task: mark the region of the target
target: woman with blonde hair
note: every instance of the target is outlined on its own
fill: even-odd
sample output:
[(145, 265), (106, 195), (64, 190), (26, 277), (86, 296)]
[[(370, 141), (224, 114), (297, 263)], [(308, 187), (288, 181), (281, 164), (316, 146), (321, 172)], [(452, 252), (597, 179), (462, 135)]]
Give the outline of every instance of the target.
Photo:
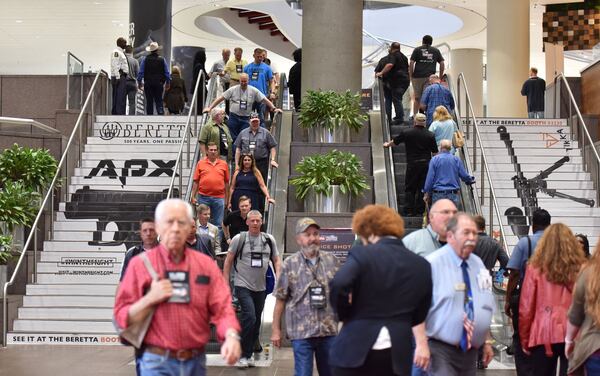
[(569, 359), (569, 374), (578, 375), (600, 375), (600, 260), (599, 243), (576, 281), (572, 304), (568, 313), (567, 333), (565, 339), (565, 352)]
[[(441, 140), (447, 139), (452, 141), (454, 132), (458, 129), (456, 124), (447, 109), (442, 105), (436, 107), (433, 116), (434, 120), (428, 129), (435, 135), (436, 142), (439, 149)], [(451, 153), (454, 154), (456, 148), (452, 147)]]
[(565, 339), (567, 323), (567, 312), (572, 301), (572, 296), (575, 279), (586, 259), (573, 233), (566, 224), (558, 223), (549, 226), (535, 248), (535, 252), (528, 263), (521, 293), (519, 308), (519, 331), (523, 351), (531, 356), (534, 375), (556, 375), (557, 362), (560, 358), (560, 368), (559, 375), (563, 376), (567, 375), (567, 360), (565, 356)]

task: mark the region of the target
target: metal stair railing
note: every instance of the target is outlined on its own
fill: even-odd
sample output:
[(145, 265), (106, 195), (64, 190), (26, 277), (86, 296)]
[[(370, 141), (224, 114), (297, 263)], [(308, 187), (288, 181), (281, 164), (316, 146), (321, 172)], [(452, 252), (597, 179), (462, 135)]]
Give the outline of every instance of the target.
[[(479, 128), (478, 121), (473, 108), (467, 84), (463, 73), (459, 73), (457, 80), (456, 92), (453, 96), (457, 101), (455, 112), (457, 125), (460, 131), (466, 130), (465, 135), (466, 138), (465, 147), (461, 148), (461, 152), (468, 171), (475, 175), (479, 171), (480, 175), (474, 185), (479, 187), (480, 193), (476, 188), (472, 189), (473, 199), (477, 213), (483, 216), (482, 206), (485, 206), (485, 198), (486, 180), (488, 185), (489, 197), (489, 219), (487, 224), (490, 236), (494, 236), (494, 226), (495, 220), (498, 224), (500, 237), (499, 242), (505, 250), (509, 252), (501, 215), (485, 151), (481, 139)], [(465, 115), (466, 115), (464, 122), (461, 113), (461, 89), (464, 89), (466, 105)], [(471, 150), (467, 147), (470, 140), (472, 143)], [(479, 157), (479, 170), (477, 162)], [(450, 84), (451, 79), (447, 80)]]
[[(183, 178), (183, 156), (184, 148), (187, 144), (186, 153), (186, 164), (187, 168), (192, 168), (199, 157), (199, 143), (195, 141), (195, 146), (193, 158), (191, 152), (191, 142), (197, 139), (201, 128), (198, 128), (198, 102), (197, 98), (199, 90), (204, 90), (205, 84), (205, 74), (203, 70), (200, 70), (196, 81), (192, 99), (192, 104), (189, 111), (180, 145), (168, 190), (167, 199), (172, 198), (175, 184), (175, 180), (178, 170), (179, 179), (178, 190), (178, 196), (182, 198)], [(188, 203), (191, 198), (191, 188), (190, 184), (193, 179), (193, 174), (190, 174), (190, 178), (188, 182), (188, 188), (186, 194), (185, 199)], [(202, 114), (200, 123), (203, 127), (209, 116), (209, 114)], [(210, 93), (216, 89), (216, 77), (209, 80), (212, 81)], [(203, 105), (209, 104), (210, 97), (208, 94)], [(194, 128), (191, 128), (193, 116)]]
[[(101, 75), (106, 74), (100, 71), (96, 75), (78, 117), (59, 162), (57, 168), (56, 172), (49, 186), (33, 223), (30, 228), (30, 232), (24, 245), (20, 256), (11, 277), (9, 281), (4, 284), (3, 289), (3, 346), (6, 347), (8, 327), (8, 316), (7, 307), (8, 303), (7, 294), (8, 287), (14, 284), (16, 277), (20, 270), (27, 253), (27, 250), (33, 240), (33, 267), (32, 282), (37, 283), (37, 235), (39, 222), (42, 215), (47, 204), (50, 204), (51, 218), (50, 216), (51, 230), (50, 235), (53, 236), (54, 211), (54, 192), (62, 172), (62, 168), (68, 169), (68, 154), (75, 138), (78, 133), (80, 141), (82, 132), (84, 126), (90, 126), (89, 124), (83, 125), (86, 115), (86, 110), (91, 103), (93, 103), (94, 91), (99, 81)], [(65, 191), (68, 196), (68, 179)], [(81, 160), (81, 153), (79, 153), (78, 162)], [(68, 170), (64, 175), (69, 176)], [(93, 127), (93, 120), (90, 122)]]
[[(583, 167), (589, 172), (592, 178), (596, 192), (595, 206), (600, 207), (600, 158), (582, 115), (573, 95), (572, 91), (564, 73), (558, 73), (555, 78), (555, 82), (560, 81), (566, 89), (569, 97), (569, 121), (571, 124), (571, 138), (573, 141), (575, 135), (579, 144), (582, 156)], [(574, 107), (578, 119), (577, 123), (572, 121), (571, 112)], [(586, 150), (586, 144), (591, 150), (591, 156), (588, 156), (588, 152)]]
[[(384, 150), (384, 158), (385, 168), (389, 173), (388, 178), (386, 179), (388, 202), (388, 206), (398, 212), (398, 207), (395, 177), (395, 172), (392, 147), (391, 147)], [(381, 78), (378, 78), (375, 82), (376, 90), (374, 90), (377, 94), (380, 110), (380, 114), (383, 138), (383, 142), (388, 142), (391, 138), (390, 126), (388, 126), (387, 117), (385, 110), (383, 82)], [(376, 98), (374, 97), (374, 103)]]

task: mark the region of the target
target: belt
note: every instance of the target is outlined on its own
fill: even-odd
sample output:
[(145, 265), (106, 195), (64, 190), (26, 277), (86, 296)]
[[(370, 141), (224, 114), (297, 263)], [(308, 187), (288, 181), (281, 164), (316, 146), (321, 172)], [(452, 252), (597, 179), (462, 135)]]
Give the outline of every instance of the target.
[(458, 345), (450, 344), (446, 342), (439, 340), (435, 338), (429, 338), (429, 341), (431, 341), (450, 347), (456, 349), (460, 349), (460, 346)]
[(458, 192), (458, 190), (433, 190), (434, 193), (450, 193), (457, 194)]
[(162, 356), (166, 356), (170, 358), (179, 360), (180, 361), (186, 361), (194, 358), (200, 355), (204, 354), (204, 349), (194, 349), (172, 350), (166, 349), (156, 346), (148, 345), (145, 347), (145, 351), (158, 355)]

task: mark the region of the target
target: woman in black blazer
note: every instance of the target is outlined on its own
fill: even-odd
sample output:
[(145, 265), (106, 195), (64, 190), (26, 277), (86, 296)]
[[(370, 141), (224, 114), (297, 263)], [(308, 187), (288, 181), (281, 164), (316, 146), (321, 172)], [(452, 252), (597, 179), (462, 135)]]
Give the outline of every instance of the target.
[(352, 224), (352, 229), (360, 238), (363, 244), (351, 249), (346, 262), (340, 269), (332, 281), (330, 299), (333, 308), (344, 325), (333, 343), (329, 361), (335, 376), (360, 375), (410, 375), (413, 361), (412, 334), (414, 326), (417, 343), (414, 359), (416, 365), (426, 369), (429, 358), (429, 352), (423, 326), (416, 327), (425, 321), (431, 302), (432, 292), (431, 270), (428, 261), (405, 248), (400, 239), (404, 233), (403, 219), (393, 210), (381, 205), (370, 205), (356, 212)]

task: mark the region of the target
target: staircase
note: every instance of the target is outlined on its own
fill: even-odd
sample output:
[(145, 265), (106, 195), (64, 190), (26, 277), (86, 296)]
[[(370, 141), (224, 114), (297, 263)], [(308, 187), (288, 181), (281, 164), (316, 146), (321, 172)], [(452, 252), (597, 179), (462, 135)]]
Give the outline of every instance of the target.
[[(574, 233), (582, 233), (587, 235), (591, 244), (596, 244), (598, 237), (597, 229), (600, 224), (600, 208), (594, 207), (592, 200), (596, 201), (596, 192), (590, 174), (586, 172), (582, 163), (582, 154), (577, 141), (572, 141), (566, 119), (546, 119), (536, 120), (534, 125), (498, 125), (497, 119), (480, 119), (483, 124), (479, 128), (495, 190), (509, 251), (512, 251), (520, 236), (527, 234), (530, 225), (528, 217), (537, 206), (546, 210), (552, 215), (552, 223), (562, 222), (570, 227)], [(484, 215), (489, 219), (489, 189), (485, 188), (486, 205), (482, 207)], [(549, 168), (548, 175), (537, 184), (531, 180)], [(480, 161), (479, 160), (475, 174), (478, 188), (481, 184)], [(504, 124), (530, 123), (530, 119), (511, 119)], [(541, 184), (543, 189), (531, 189)], [(567, 195), (574, 198), (561, 197)]]
[[(59, 203), (54, 220), (53, 239), (45, 242), (39, 257), (37, 283), (27, 285), (22, 307), (8, 334), (7, 344), (103, 345), (119, 343), (112, 322), (112, 309), (125, 251), (140, 241), (137, 234), (140, 218), (153, 217), (156, 204), (166, 196), (187, 118), (179, 116), (98, 116), (93, 127), (93, 136), (87, 139), (80, 168), (76, 168), (68, 187), (69, 201)], [(188, 182), (190, 168), (183, 168), (183, 181)]]
[(275, 37), (280, 36), (285, 43), (289, 41), (285, 35), (281, 31), (275, 23), (271, 16), (265, 13), (257, 11), (247, 10), (243, 9), (231, 8), (232, 11), (236, 12), (240, 18), (247, 18), (249, 24), (258, 24), (259, 30), (264, 30), (270, 34), (270, 36)]

